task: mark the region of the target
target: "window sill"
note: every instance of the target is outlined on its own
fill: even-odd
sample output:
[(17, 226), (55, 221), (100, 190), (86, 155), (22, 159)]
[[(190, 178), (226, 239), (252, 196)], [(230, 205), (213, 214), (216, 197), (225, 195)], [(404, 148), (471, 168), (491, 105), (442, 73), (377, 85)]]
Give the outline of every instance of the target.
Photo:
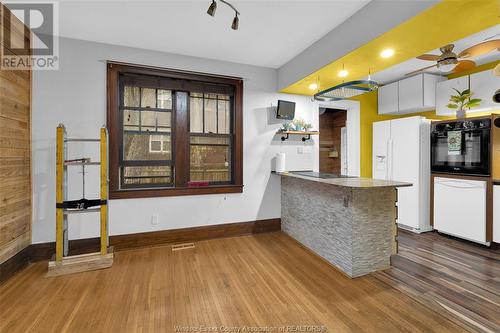
[(133, 189), (115, 190), (109, 192), (109, 199), (125, 199), (140, 198), (159, 197), (176, 196), (199, 195), (215, 194), (234, 193), (243, 193), (243, 185), (221, 185), (219, 186), (189, 188), (172, 188), (164, 189), (166, 188), (157, 189), (153, 188), (143, 189)]

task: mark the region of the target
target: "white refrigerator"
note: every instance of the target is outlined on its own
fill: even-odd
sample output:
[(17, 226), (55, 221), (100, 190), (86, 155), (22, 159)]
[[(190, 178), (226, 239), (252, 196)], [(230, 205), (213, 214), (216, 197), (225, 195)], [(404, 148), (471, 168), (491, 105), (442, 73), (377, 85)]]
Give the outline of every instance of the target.
[(397, 205), (398, 210), (397, 221), (399, 226), (417, 233), (432, 230), (430, 223), (430, 128), (431, 122), (423, 117), (416, 116), (373, 123), (373, 178), (413, 183), (411, 187), (398, 188)]

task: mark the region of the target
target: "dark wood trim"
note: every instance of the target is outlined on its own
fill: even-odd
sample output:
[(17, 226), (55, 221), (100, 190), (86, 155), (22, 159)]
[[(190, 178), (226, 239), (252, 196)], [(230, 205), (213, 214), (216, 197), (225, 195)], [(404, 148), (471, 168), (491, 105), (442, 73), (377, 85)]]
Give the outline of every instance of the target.
[(124, 72), (143, 75), (160, 76), (170, 78), (185, 80), (192, 80), (204, 82), (209, 82), (217, 84), (232, 84), (236, 81), (242, 81), (240, 77), (227, 76), (211, 73), (206, 73), (184, 70), (175, 69), (160, 67), (136, 64), (127, 63), (112, 61), (107, 61), (107, 64)]
[[(0, 284), (7, 280), (17, 272), (21, 270), (29, 264), (30, 260), (30, 246), (28, 246), (1, 264), (0, 265)], [(55, 246), (54, 251), (55, 253)]]
[(119, 165), (119, 152), (117, 151), (118, 147), (112, 144), (114, 141), (121, 140), (121, 133), (119, 125), (119, 112), (112, 112), (112, 110), (118, 110), (119, 106), (119, 102), (118, 71), (113, 70), (113, 64), (107, 64), (107, 124), (109, 139), (109, 152), (108, 156), (109, 162), (109, 179), (110, 199), (112, 199), (111, 195), (114, 189), (119, 189), (119, 170), (117, 166)]
[(186, 228), (152, 232), (141, 233), (126, 235), (110, 236), (110, 245), (114, 247), (116, 251), (140, 247), (144, 247), (172, 243), (197, 241), (216, 238), (240, 236), (245, 235), (277, 231), (281, 231), (281, 218), (269, 219), (250, 222), (243, 222), (206, 226)]
[(177, 196), (198, 195), (218, 194), (233, 193), (243, 193), (243, 185), (221, 185), (219, 186), (184, 188), (155, 189), (154, 188), (144, 189), (131, 189), (114, 191), (110, 191), (109, 196), (110, 199), (127, 199), (136, 198), (159, 197)]
[[(110, 163), (109, 174), (110, 199), (121, 199), (166, 196), (213, 194), (230, 193), (241, 193), (243, 189), (243, 79), (198, 73), (157, 68), (138, 65), (138, 66), (120, 63), (107, 62), (107, 123), (109, 134), (109, 159)], [(121, 73), (147, 75), (185, 81), (178, 81), (180, 85), (188, 89), (191, 84), (196, 86), (203, 82), (216, 85), (224, 85), (234, 88), (234, 108), (232, 125), (233, 135), (233, 146), (232, 181), (230, 185), (212, 185), (202, 188), (186, 187), (188, 176), (189, 157), (188, 150), (184, 146), (188, 144), (188, 135), (189, 117), (187, 112), (175, 112), (174, 121), (175, 119), (174, 130), (175, 141), (173, 149), (174, 161), (179, 164), (175, 166), (175, 188), (120, 189), (119, 168), (119, 155), (122, 136), (118, 109), (120, 104), (119, 89), (119, 77)], [(182, 88), (177, 91), (184, 91)]]
[(433, 228), (434, 224), (433, 218), (434, 212), (434, 177), (448, 178), (469, 180), (486, 181), (487, 185), (486, 200), (486, 242), (491, 242), (493, 237), (493, 180), (488, 176), (478, 176), (457, 174), (437, 173), (435, 172), (431, 174), (430, 187), (430, 215), (430, 224)]
[(188, 178), (189, 178), (188, 169), (190, 165), (189, 144), (190, 137), (189, 136), (189, 96), (187, 92), (179, 92), (174, 95), (173, 102), (175, 105), (175, 114), (173, 128), (174, 126), (173, 146), (173, 152), (175, 164), (175, 187), (186, 187)]
[[(187, 242), (226, 237), (230, 237), (269, 232), (281, 231), (281, 218), (275, 218), (248, 222), (242, 222), (196, 227), (167, 230), (161, 231), (110, 236), (110, 244), (117, 251), (131, 249), (141, 247), (153, 246), (172, 243)], [(31, 262), (36, 262), (51, 259), (55, 252), (55, 242), (32, 244), (4, 263), (0, 265), (0, 283), (6, 280)], [(88, 238), (90, 239), (71, 240), (69, 244), (70, 255), (75, 255), (98, 251), (100, 244), (100, 238)]]
[(490, 243), (493, 239), (493, 183), (490, 178), (491, 180), (487, 181), (486, 204), (486, 241)]
[(234, 160), (233, 170), (234, 176), (234, 184), (243, 186), (243, 121), (243, 81), (241, 80), (236, 83), (235, 88), (235, 108), (233, 125), (234, 127)]
[[(69, 255), (76, 255), (94, 252), (98, 251), (100, 247), (100, 237), (95, 238), (81, 239), (69, 241)], [(56, 242), (50, 242), (46, 243), (30, 244), (30, 262), (34, 262), (51, 259), (55, 252)]]

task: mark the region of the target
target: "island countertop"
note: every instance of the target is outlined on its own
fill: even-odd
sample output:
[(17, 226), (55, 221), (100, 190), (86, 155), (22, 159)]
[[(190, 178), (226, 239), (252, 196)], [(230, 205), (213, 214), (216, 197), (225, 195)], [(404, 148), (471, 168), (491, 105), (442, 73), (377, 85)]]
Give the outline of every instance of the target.
[(413, 185), (411, 183), (392, 181), (367, 178), (351, 177), (333, 178), (319, 178), (308, 176), (301, 175), (288, 172), (275, 172), (275, 174), (282, 176), (297, 178), (320, 183), (328, 184), (336, 186), (351, 188), (372, 188), (395, 187), (408, 187)]

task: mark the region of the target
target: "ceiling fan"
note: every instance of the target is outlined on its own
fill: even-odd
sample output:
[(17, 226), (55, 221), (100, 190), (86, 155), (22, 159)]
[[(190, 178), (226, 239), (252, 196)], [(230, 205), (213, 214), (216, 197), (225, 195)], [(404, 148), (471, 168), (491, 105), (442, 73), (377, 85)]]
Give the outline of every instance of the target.
[(491, 40), (485, 41), (470, 47), (457, 54), (453, 52), (454, 44), (450, 44), (440, 47), (441, 55), (425, 54), (418, 56), (417, 59), (431, 61), (437, 61), (434, 65), (422, 68), (418, 70), (405, 74), (405, 76), (413, 75), (434, 67), (437, 67), (440, 72), (445, 73), (449, 73), (451, 72), (456, 73), (474, 68), (476, 64), (474, 61), (466, 59), (469, 58), (479, 56), (490, 52), (496, 50), (500, 51), (500, 39)]

